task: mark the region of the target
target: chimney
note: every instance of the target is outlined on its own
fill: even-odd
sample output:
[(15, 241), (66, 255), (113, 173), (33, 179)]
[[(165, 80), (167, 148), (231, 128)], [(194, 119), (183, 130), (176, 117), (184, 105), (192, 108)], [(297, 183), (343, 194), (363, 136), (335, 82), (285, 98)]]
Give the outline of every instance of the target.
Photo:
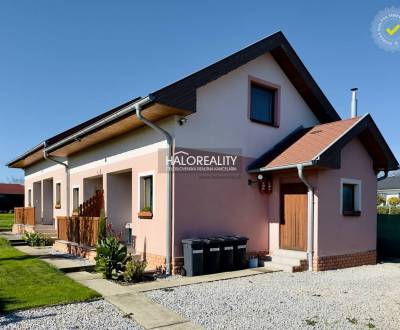
[(352, 94), (351, 103), (351, 118), (353, 118), (357, 117), (357, 102), (358, 102), (357, 98), (357, 94), (358, 88), (352, 88), (351, 90)]

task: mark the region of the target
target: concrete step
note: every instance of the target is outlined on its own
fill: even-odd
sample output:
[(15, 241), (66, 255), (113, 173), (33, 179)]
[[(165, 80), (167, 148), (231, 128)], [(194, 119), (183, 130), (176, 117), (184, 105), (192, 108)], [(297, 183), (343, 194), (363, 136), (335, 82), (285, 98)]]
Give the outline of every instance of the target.
[(23, 246), (28, 244), (24, 241), (26, 240), (18, 239), (13, 239), (15, 240), (11, 240), (9, 241), (11, 246)]
[(264, 268), (268, 270), (275, 271), (280, 271), (293, 273), (293, 266), (284, 264), (280, 264), (272, 261), (266, 261), (264, 264)]
[(282, 257), (293, 258), (301, 260), (303, 260), (307, 259), (307, 253), (303, 251), (288, 250), (278, 249), (272, 252), (271, 256), (278, 256)]
[(285, 250), (279, 249), (274, 251), (271, 255), (267, 256), (267, 260), (264, 264), (265, 268), (273, 270), (280, 270), (288, 272), (293, 272), (297, 267), (297, 271), (301, 265), (301, 261), (307, 259), (307, 255), (305, 251), (301, 251)]
[(270, 261), (275, 262), (273, 263), (279, 264), (291, 266), (298, 266), (300, 265), (300, 261), (301, 259), (289, 257), (285, 257), (277, 255), (272, 255), (267, 257), (267, 260)]

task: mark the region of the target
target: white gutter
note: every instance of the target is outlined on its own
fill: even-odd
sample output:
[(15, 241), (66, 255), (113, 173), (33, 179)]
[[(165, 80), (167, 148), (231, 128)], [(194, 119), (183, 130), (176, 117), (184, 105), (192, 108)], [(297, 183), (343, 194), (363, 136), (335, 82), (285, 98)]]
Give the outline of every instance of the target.
[(50, 157), (48, 154), (48, 150), (46, 147), (46, 142), (44, 142), (43, 145), (43, 153), (44, 159), (49, 160), (65, 167), (66, 179), (66, 216), (69, 217), (70, 215), (70, 184), (69, 165), (66, 163), (62, 162)]
[(88, 126), (77, 132), (55, 143), (48, 147), (48, 153), (56, 149), (69, 142), (73, 141), (78, 140), (81, 136), (86, 134), (109, 122), (121, 117), (134, 109), (136, 104), (140, 104), (144, 105), (152, 101), (151, 97), (147, 96), (147, 97), (141, 99), (112, 114), (98, 121), (93, 124)]
[(271, 167), (265, 167), (249, 171), (249, 173), (267, 172), (272, 171), (282, 170), (298, 168), (297, 167), (300, 165), (304, 167), (307, 167), (315, 165), (315, 161), (310, 161), (300, 164), (290, 164), (281, 166)]
[(151, 102), (151, 97), (148, 96), (133, 105), (136, 111), (136, 116), (144, 123), (153, 129), (157, 132), (165, 136), (168, 146), (168, 151), (166, 168), (167, 174), (167, 196), (166, 219), (166, 275), (171, 275), (171, 262), (172, 240), (172, 161), (173, 143), (173, 139), (170, 133), (155, 124), (144, 117), (141, 112), (142, 110), (142, 106), (150, 102)]
[(303, 165), (298, 165), (298, 175), (302, 182), (306, 185), (308, 190), (307, 194), (308, 200), (307, 205), (308, 203), (307, 210), (308, 210), (307, 215), (308, 220), (307, 223), (307, 253), (308, 267), (308, 271), (313, 271), (313, 254), (314, 232), (314, 189), (309, 182), (305, 179), (303, 171), (304, 167)]

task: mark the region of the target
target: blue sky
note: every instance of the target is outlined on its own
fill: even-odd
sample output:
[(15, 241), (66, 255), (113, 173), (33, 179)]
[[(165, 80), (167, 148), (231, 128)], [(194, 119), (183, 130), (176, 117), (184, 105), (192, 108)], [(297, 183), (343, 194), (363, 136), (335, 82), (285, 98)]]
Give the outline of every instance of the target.
[(350, 87), (359, 86), (359, 113), (371, 113), (395, 154), (400, 159), (399, 128), (400, 94), (399, 90), (400, 54), (383, 51), (375, 45), (370, 32), (370, 25), (377, 12), (385, 7), (400, 6), (399, 1), (337, 1), (333, 2), (315, 1), (172, 1), (141, 1), (57, 0), (13, 1), (3, 0), (0, 4), (0, 111), (1, 118), (0, 145), (0, 181), (6, 181), (11, 177), (23, 177), (22, 171), (7, 169), (3, 164), (45, 139), (80, 122), (137, 96), (144, 95), (197, 70), (270, 34), (282, 30), (328, 98), (342, 117), (348, 117), (350, 110)]

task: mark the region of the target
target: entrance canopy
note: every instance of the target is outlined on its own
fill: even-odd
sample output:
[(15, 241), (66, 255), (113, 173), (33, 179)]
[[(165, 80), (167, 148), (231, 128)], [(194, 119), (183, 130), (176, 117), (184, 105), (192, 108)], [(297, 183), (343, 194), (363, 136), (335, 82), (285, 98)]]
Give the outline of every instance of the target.
[(396, 159), (370, 115), (366, 114), (365, 116), (318, 125), (308, 128), (300, 127), (275, 146), (249, 165), (247, 169), (249, 173), (268, 172), (293, 168), (299, 165), (323, 168), (340, 168), (341, 149), (354, 138), (359, 138), (373, 160), (373, 164), (375, 172), (384, 171), (397, 170), (399, 165)]

